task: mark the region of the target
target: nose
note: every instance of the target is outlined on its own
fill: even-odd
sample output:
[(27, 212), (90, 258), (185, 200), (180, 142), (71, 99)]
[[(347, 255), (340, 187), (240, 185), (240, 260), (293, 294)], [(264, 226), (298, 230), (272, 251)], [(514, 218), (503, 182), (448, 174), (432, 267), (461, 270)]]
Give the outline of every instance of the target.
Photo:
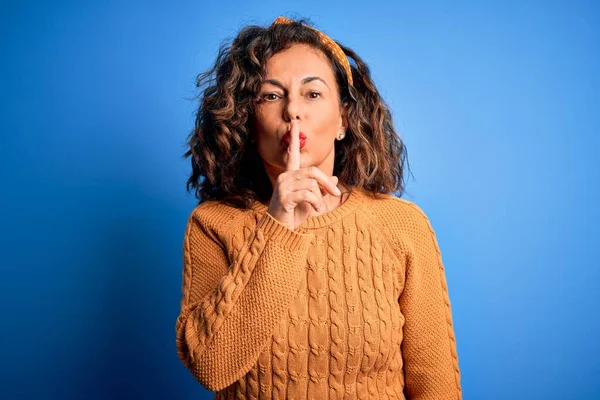
[(284, 115), (283, 117), (285, 121), (290, 121), (293, 119), (300, 119), (301, 111), (300, 107), (301, 109), (300, 100), (292, 99), (289, 95), (287, 98), (287, 102), (284, 108)]

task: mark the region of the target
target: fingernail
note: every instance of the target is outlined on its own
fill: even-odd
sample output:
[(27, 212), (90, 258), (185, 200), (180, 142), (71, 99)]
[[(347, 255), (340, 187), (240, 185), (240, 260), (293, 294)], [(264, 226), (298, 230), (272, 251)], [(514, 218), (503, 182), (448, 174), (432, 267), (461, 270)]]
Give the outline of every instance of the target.
[(335, 191), (337, 195), (341, 195), (341, 193), (340, 189), (336, 187), (335, 190)]

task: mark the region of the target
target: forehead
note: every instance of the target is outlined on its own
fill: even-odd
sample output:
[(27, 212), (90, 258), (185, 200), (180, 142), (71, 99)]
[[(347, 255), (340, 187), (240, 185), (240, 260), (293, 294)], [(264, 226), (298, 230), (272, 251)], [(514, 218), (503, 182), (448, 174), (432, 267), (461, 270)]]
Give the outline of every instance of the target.
[(307, 76), (319, 76), (329, 82), (335, 79), (333, 70), (331, 66), (330, 62), (322, 51), (311, 46), (300, 44), (295, 44), (289, 48), (275, 54), (267, 61), (266, 69), (267, 77), (271, 78), (290, 79), (301, 79)]

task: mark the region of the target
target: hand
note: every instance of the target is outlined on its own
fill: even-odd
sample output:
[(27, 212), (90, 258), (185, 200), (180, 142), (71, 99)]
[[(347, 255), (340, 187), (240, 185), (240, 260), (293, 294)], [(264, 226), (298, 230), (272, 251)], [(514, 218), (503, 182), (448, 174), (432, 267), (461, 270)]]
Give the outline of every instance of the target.
[(338, 178), (329, 176), (324, 172), (315, 166), (300, 168), (300, 153), (299, 126), (297, 120), (291, 120), (290, 143), (288, 149), (288, 157), (285, 171), (278, 176), (271, 199), (268, 212), (276, 219), (293, 230), (304, 222), (310, 216), (313, 209), (319, 212), (324, 209), (323, 194), (328, 192), (334, 196), (340, 196), (341, 192), (337, 187)]

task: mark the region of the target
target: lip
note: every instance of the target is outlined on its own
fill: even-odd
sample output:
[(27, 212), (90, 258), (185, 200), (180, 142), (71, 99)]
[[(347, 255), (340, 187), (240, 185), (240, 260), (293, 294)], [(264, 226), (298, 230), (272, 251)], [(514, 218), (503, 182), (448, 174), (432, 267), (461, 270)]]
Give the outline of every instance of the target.
[[(299, 144), (300, 149), (301, 149), (305, 146), (306, 142), (307, 139), (300, 139)], [(284, 143), (287, 149), (288, 146), (289, 148), (290, 142), (289, 140), (288, 140), (283, 140), (282, 143)]]
[[(288, 132), (286, 132), (282, 138), (282, 142), (287, 146), (289, 146), (291, 138), (291, 135), (289, 130)], [(307, 137), (304, 133), (300, 132), (299, 134), (300, 144), (300, 148), (304, 148), (307, 138)]]

